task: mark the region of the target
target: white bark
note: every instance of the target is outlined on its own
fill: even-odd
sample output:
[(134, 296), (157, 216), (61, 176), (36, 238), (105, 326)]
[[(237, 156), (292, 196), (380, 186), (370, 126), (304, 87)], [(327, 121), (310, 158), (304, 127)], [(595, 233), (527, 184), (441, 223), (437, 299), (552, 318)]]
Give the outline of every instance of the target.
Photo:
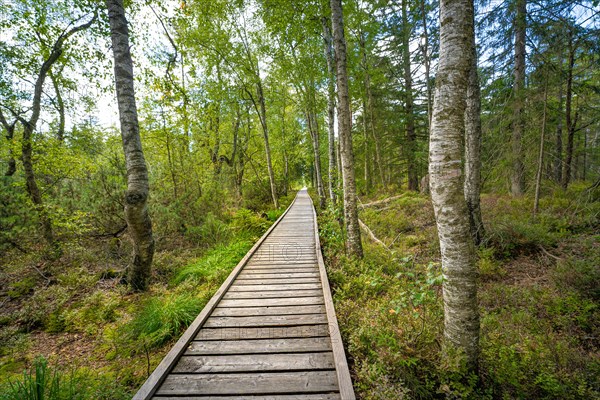
[(465, 356), (469, 366), (475, 370), (477, 364), (479, 336), (479, 320), (477, 302), (475, 251), (471, 237), (467, 205), (464, 196), (462, 165), (467, 90), (472, 54), (470, 45), (473, 33), (473, 3), (469, 0), (440, 0), (440, 54), (437, 77), (431, 131), (429, 154), (429, 168), (431, 195), (435, 213), (442, 258), (444, 314), (444, 354), (448, 355), (451, 349), (459, 350)]

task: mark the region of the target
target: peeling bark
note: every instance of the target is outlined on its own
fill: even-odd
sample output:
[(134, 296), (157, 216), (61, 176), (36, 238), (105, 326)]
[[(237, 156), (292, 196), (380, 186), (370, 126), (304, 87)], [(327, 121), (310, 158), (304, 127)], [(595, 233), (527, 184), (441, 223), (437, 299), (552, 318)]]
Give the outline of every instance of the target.
[(468, 210), (464, 195), (462, 167), (466, 101), (472, 54), (473, 16), (473, 3), (469, 0), (440, 0), (440, 55), (436, 83), (429, 152), (429, 169), (431, 194), (438, 230), (442, 260), (444, 315), (444, 354), (447, 358), (455, 350), (463, 354), (470, 369), (476, 371), (479, 349), (479, 319), (477, 303), (477, 271), (475, 263), (475, 250), (471, 235)]

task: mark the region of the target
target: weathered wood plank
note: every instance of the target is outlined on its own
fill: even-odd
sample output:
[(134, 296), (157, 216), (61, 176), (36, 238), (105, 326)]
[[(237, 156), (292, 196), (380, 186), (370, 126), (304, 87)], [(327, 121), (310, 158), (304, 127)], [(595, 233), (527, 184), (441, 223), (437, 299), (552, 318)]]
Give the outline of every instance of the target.
[(217, 394), (221, 395), (228, 394), (234, 395), (239, 394), (252, 394), (303, 393), (337, 391), (338, 387), (335, 371), (306, 371), (302, 372), (249, 373), (209, 374), (175, 374), (169, 375), (161, 386), (157, 393), (163, 395), (206, 395)]
[(298, 272), (284, 273), (276, 271), (268, 272), (259, 272), (251, 270), (245, 270), (239, 275), (237, 280), (260, 279), (287, 278), (321, 278), (316, 267), (313, 271), (309, 272)]
[[(252, 395), (234, 396), (209, 396), (210, 400), (288, 400), (341, 400), (339, 393), (321, 393), (319, 394), (303, 394), (281, 395), (258, 395), (256, 396)], [(157, 396), (152, 399), (163, 400), (182, 400), (182, 397), (177, 396), (173, 397), (169, 396)], [(207, 400), (207, 396), (185, 396), (185, 400)]]
[(219, 307), (259, 307), (282, 306), (294, 306), (311, 305), (324, 304), (324, 299), (322, 296), (302, 297), (295, 297), (293, 292), (290, 297), (282, 298), (263, 298), (237, 299), (225, 298), (219, 303)]
[(222, 298), (227, 299), (256, 299), (275, 298), (298, 297), (315, 297), (322, 296), (322, 290), (314, 289), (316, 290), (299, 290), (294, 292), (288, 291), (265, 291), (243, 292), (229, 292)]
[(189, 356), (186, 355), (182, 356), (172, 372), (175, 373), (205, 373), (228, 372), (279, 371), (310, 370), (330, 370), (334, 368), (333, 355), (330, 351), (323, 353), (307, 353), (273, 354), (231, 355)]
[(229, 292), (255, 291), (288, 291), (292, 290), (315, 289), (319, 289), (321, 285), (320, 283), (289, 284), (276, 284), (254, 285), (241, 285), (236, 282), (229, 288)]
[(185, 353), (186, 355), (233, 354), (281, 353), (285, 352), (289, 353), (331, 351), (331, 344), (328, 337), (314, 337), (312, 338), (289, 338), (267, 339), (245, 340), (213, 341), (191, 341)]
[(213, 310), (212, 317), (225, 316), (233, 316), (237, 317), (244, 316), (284, 315), (315, 314), (325, 314), (325, 309), (324, 305), (306, 305), (302, 306), (296, 305), (290, 305), (286, 304), (285, 306), (272, 306), (250, 307), (234, 307), (230, 306), (224, 307), (218, 307)]
[(294, 278), (261, 278), (249, 279), (237, 279), (235, 282), (236, 285), (260, 285), (283, 284), (290, 284), (313, 283), (320, 283), (320, 279), (317, 277), (302, 277), (300, 278), (296, 277)]
[(273, 326), (305, 325), (312, 324), (322, 324), (327, 323), (327, 318), (326, 314), (303, 314), (299, 315), (274, 315), (252, 316), (228, 317), (222, 317), (212, 316), (205, 322), (204, 327), (242, 327)]
[(217, 340), (221, 341), (230, 340), (259, 339), (273, 339), (296, 338), (327, 337), (329, 333), (328, 325), (325, 324), (321, 325), (290, 326), (272, 327), (220, 328), (202, 328), (194, 340)]

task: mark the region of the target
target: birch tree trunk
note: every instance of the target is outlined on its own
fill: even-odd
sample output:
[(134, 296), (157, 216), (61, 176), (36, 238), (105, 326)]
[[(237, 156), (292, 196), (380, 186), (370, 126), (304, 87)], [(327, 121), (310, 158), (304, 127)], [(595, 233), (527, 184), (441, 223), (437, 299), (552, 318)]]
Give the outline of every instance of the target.
[(465, 115), (467, 91), (472, 54), (473, 16), (473, 4), (471, 0), (440, 0), (440, 54), (432, 119), (429, 153), (429, 167), (431, 195), (434, 208), (442, 257), (444, 316), (444, 353), (446, 357), (456, 349), (466, 357), (467, 365), (476, 371), (479, 347), (479, 319), (477, 303), (475, 252), (470, 230), (468, 210), (464, 195), (462, 172), (463, 145), (465, 126)]
[(266, 108), (262, 84), (257, 73), (257, 90), (259, 106), (259, 118), (261, 123), (265, 145), (265, 149), (270, 188), (272, 198), (275, 208), (279, 207), (276, 189), (274, 173), (272, 162), (268, 128), (266, 117)]
[(133, 259), (129, 269), (128, 282), (135, 291), (146, 290), (154, 252), (154, 240), (152, 232), (152, 225), (147, 206), (149, 192), (148, 175), (140, 137), (134, 87), (133, 66), (130, 52), (128, 27), (122, 0), (105, 0), (108, 11), (114, 60), (115, 83), (122, 139), (127, 171), (127, 191), (125, 195), (125, 215), (130, 234), (133, 241)]
[(525, 68), (526, 46), (525, 48), (526, 34), (526, 0), (516, 0), (516, 15), (514, 24), (515, 32), (514, 59), (513, 113), (512, 152), (512, 158), (511, 193), (514, 196), (521, 196), (524, 192), (525, 187), (522, 140), (525, 128), (524, 109)]
[(472, 237), (475, 244), (479, 246), (485, 234), (481, 213), (480, 201), (481, 181), (481, 138), (482, 134), (481, 127), (481, 106), (480, 87), (477, 66), (477, 52), (473, 34), (473, 40), (471, 44), (472, 50), (471, 65), (469, 76), (466, 101), (465, 120), (465, 180), (464, 187), (465, 197), (467, 204)]
[(340, 140), (340, 152), (344, 200), (344, 213), (347, 236), (346, 247), (349, 254), (361, 258), (363, 254), (360, 229), (358, 218), (354, 163), (352, 144), (350, 103), (346, 59), (346, 44), (344, 33), (343, 13), (341, 0), (330, 0), (332, 15), (332, 25), (337, 73), (338, 117), (338, 132)]
[(335, 88), (335, 82), (334, 77), (335, 71), (331, 29), (327, 18), (323, 16), (322, 21), (324, 44), (324, 52), (327, 64), (327, 88), (328, 94), (327, 98), (328, 124), (328, 188), (330, 201), (334, 204), (336, 203), (336, 198), (334, 189), (336, 185), (336, 163), (335, 140)]
[(313, 149), (314, 163), (316, 185), (317, 191), (319, 198), (319, 206), (322, 210), (325, 207), (326, 199), (323, 182), (321, 174), (321, 166), (320, 153), (319, 136), (318, 123), (317, 125), (316, 115), (310, 111), (306, 111), (306, 116)]

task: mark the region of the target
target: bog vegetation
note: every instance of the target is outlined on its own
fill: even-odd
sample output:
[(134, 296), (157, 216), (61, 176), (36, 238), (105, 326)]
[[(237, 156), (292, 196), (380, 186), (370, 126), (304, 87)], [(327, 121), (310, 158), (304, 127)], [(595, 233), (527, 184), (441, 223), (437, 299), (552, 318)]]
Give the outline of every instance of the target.
[(474, 399), (600, 399), (600, 62), (600, 9), (596, 0), (486, 1), (265, 0), (108, 1), (0, 0), (0, 348), (0, 399), (128, 399), (136, 391), (254, 243), (283, 212), (301, 187), (308, 186), (318, 212), (321, 242), (356, 394), (363, 399), (469, 398)]

